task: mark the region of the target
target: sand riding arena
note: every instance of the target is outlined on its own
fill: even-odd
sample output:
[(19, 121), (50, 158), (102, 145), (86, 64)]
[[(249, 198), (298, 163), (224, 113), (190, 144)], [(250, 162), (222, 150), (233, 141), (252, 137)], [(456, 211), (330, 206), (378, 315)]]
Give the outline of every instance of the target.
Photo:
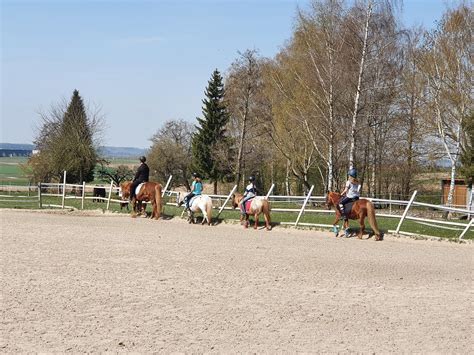
[(1, 209), (2, 236), (1, 255), (2, 270), (1, 287), (2, 292), (0, 353), (32, 352), (212, 352), (216, 353), (257, 352), (404, 352), (473, 353), (473, 335), (472, 290), (473, 245), (390, 237), (381, 242), (371, 240), (337, 239), (328, 233), (275, 227), (272, 232), (244, 230), (238, 225), (224, 223), (216, 226), (189, 225), (178, 218), (167, 220), (132, 219), (128, 216), (87, 213), (52, 213)]

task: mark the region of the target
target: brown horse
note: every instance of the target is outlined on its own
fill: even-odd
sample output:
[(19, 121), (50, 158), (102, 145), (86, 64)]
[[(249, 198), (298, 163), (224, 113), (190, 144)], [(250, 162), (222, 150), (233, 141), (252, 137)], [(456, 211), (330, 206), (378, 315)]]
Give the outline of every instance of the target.
[[(162, 202), (161, 203), (162, 188), (161, 184), (153, 182), (145, 182), (142, 186), (136, 196), (132, 201), (132, 217), (136, 217), (136, 207), (137, 201), (144, 202), (151, 201), (153, 209), (152, 213), (151, 218), (159, 219), (161, 214)], [(128, 198), (130, 195), (130, 187), (132, 183), (131, 181), (127, 181), (120, 184), (120, 188), (122, 193), (122, 198)]]
[[(364, 223), (365, 217), (368, 217), (369, 223), (371, 227), (375, 234), (375, 240), (382, 240), (381, 234), (378, 228), (377, 223), (375, 217), (375, 210), (373, 204), (368, 200), (364, 199), (360, 199), (354, 202), (350, 213), (347, 217), (354, 220), (358, 219), (360, 224), (360, 230), (358, 236), (361, 240), (365, 229), (365, 225)], [(328, 192), (326, 198), (326, 204), (329, 210), (333, 205), (336, 211), (336, 218), (333, 224), (335, 226), (337, 225), (341, 217), (341, 213), (338, 207), (339, 202), (341, 198), (340, 194), (336, 192)], [(344, 221), (344, 229), (348, 227), (348, 221)]]
[[(247, 209), (247, 213), (245, 214), (245, 220), (244, 227), (248, 229), (249, 221), (249, 215), (254, 215), (255, 224), (254, 225), (254, 229), (257, 229), (259, 216), (262, 212), (264, 214), (266, 229), (271, 231), (270, 206), (268, 200), (263, 197), (259, 197), (257, 196), (250, 200), (251, 201), (250, 208)], [(239, 193), (234, 193), (232, 201), (232, 205), (234, 209), (238, 207), (243, 198), (243, 195)], [(240, 221), (243, 222), (244, 216), (241, 215)]]

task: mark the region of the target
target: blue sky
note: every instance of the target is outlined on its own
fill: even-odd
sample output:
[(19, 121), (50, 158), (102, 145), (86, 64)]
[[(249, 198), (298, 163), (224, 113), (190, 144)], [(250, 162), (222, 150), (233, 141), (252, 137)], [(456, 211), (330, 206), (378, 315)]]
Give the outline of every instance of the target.
[[(18, 143), (32, 143), (39, 121), (37, 112), (64, 98), (69, 99), (74, 89), (78, 89), (85, 101), (100, 105), (105, 116), (104, 145), (150, 147), (149, 139), (168, 119), (183, 119), (193, 122), (201, 113), (201, 102), (207, 81), (215, 67), (224, 73), (237, 56), (237, 51), (256, 48), (264, 56), (273, 56), (291, 35), (296, 8), (306, 6), (309, 0), (159, 0), (153, 1), (29, 0), (1, 0), (1, 142)], [(408, 25), (423, 25), (430, 28), (441, 16), (450, 1), (440, 0), (404, 0), (403, 21)]]

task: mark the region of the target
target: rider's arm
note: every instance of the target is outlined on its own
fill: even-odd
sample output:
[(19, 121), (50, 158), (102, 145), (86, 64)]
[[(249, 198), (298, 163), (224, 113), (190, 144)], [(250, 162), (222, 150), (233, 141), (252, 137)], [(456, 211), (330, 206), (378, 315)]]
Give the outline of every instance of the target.
[(345, 196), (347, 193), (350, 187), (350, 183), (348, 182), (346, 182), (345, 188), (341, 194), (341, 196)]

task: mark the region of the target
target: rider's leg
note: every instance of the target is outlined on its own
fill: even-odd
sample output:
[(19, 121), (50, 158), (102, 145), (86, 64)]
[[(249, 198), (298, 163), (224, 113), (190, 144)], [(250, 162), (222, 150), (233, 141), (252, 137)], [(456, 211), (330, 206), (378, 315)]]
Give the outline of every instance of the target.
[(243, 215), (244, 213), (244, 216), (247, 212), (246, 211), (246, 202), (254, 196), (247, 196), (245, 197), (244, 198), (241, 203), (241, 211)]
[(191, 193), (187, 195), (185, 199), (186, 201), (186, 209), (188, 209), (189, 211), (190, 207), (189, 204), (192, 198), (193, 197), (195, 196), (194, 193)]
[(140, 182), (136, 180), (135, 182), (134, 180), (130, 186), (130, 193), (129, 200), (132, 201), (135, 196), (135, 192), (136, 188), (140, 183)]

